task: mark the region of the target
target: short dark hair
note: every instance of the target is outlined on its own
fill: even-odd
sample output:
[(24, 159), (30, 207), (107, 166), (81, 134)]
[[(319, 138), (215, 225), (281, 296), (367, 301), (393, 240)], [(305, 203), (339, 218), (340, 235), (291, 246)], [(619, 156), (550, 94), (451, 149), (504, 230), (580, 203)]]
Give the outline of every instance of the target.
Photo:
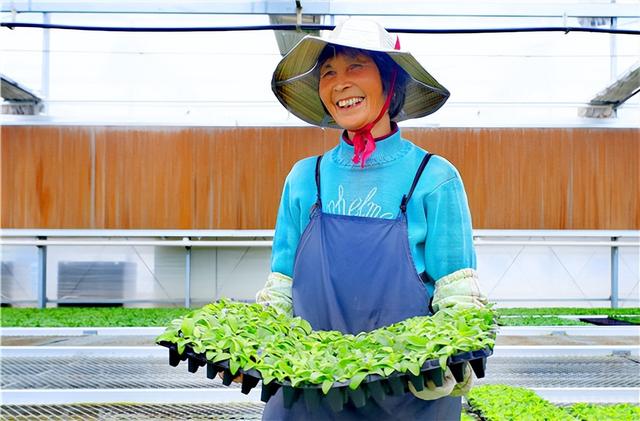
[(392, 99), (389, 108), (389, 115), (392, 120), (399, 114), (403, 107), (405, 98), (405, 90), (408, 77), (407, 73), (386, 53), (336, 45), (331, 44), (327, 44), (318, 57), (316, 69), (318, 73), (325, 61), (338, 55), (342, 54), (351, 57), (355, 57), (359, 55), (365, 55), (371, 58), (375, 63), (379, 71), (385, 94), (389, 92), (393, 70), (397, 70), (396, 80)]

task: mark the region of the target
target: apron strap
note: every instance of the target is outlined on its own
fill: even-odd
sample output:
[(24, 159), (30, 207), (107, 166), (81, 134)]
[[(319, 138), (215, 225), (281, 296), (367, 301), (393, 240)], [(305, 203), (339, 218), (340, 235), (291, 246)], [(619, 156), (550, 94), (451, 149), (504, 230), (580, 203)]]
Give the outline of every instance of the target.
[(402, 213), (406, 213), (406, 207), (422, 174), (424, 169), (426, 166), (432, 155), (431, 153), (427, 153), (423, 159), (416, 173), (412, 184), (409, 193), (403, 196), (400, 207)]
[(321, 209), (322, 209), (321, 199), (320, 168), (320, 164), (322, 159), (322, 155), (321, 155), (317, 157), (317, 159), (315, 169), (315, 179), (317, 190), (317, 199), (315, 205), (317, 207)]

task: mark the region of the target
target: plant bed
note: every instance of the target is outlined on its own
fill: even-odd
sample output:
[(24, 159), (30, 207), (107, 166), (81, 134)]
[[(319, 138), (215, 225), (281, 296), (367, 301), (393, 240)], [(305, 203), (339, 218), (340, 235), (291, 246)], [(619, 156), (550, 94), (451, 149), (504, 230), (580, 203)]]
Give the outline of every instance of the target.
[(621, 421), (626, 420), (631, 421), (640, 419), (640, 408), (638, 405), (628, 404), (619, 404), (605, 405), (582, 403), (578, 403), (565, 408), (566, 411), (577, 419), (587, 421), (593, 421), (614, 420)]
[(561, 408), (556, 406), (540, 397), (533, 391), (525, 388), (502, 385), (482, 385), (473, 388), (469, 393), (467, 399), (474, 413), (478, 415), (480, 419), (488, 421), (517, 420), (543, 420), (566, 421), (575, 421), (576, 419)]
[(577, 320), (552, 316), (498, 316), (498, 324), (501, 326), (589, 326), (589, 323), (583, 322)]
[(174, 366), (187, 359), (189, 372), (195, 372), (201, 367), (207, 366), (207, 377), (214, 378), (219, 372), (223, 372), (223, 384), (228, 385), (239, 373), (243, 374), (242, 392), (247, 393), (262, 380), (262, 400), (266, 402), (282, 387), (285, 408), (290, 407), (296, 400), (303, 399), (310, 410), (315, 409), (325, 399), (334, 411), (340, 411), (349, 400), (357, 407), (364, 406), (369, 398), (380, 402), (388, 395), (407, 394), (409, 382), (419, 391), (423, 389), (429, 378), (437, 385), (442, 385), (443, 370), (449, 367), (456, 378), (462, 380), (465, 363), (469, 361), (477, 377), (483, 377), (487, 357), (491, 355), (495, 339), (494, 313), (491, 309), (444, 310), (431, 317), (416, 317), (369, 332), (348, 336), (334, 331), (313, 331), (305, 320), (279, 314), (273, 309), (255, 304), (241, 304), (224, 300), (207, 306), (172, 322), (170, 328), (157, 338), (158, 344), (169, 348), (169, 363)]
[(520, 420), (546, 420), (589, 421), (619, 420), (632, 421), (640, 419), (640, 407), (636, 404), (601, 404), (579, 403), (564, 407), (557, 406), (537, 395), (534, 391), (525, 388), (497, 384), (499, 385), (483, 385), (475, 387), (468, 393), (467, 400), (470, 407), (466, 410), (478, 419), (485, 421)]
[(621, 315), (630, 316), (636, 316), (640, 315), (640, 308), (636, 307), (622, 308), (606, 308), (562, 307), (541, 307), (523, 308), (514, 307), (510, 308), (500, 308), (495, 311), (501, 316), (523, 316), (575, 315), (582, 315), (586, 316), (595, 315), (600, 315), (617, 316)]
[[(0, 326), (5, 327), (120, 327), (165, 326), (172, 320), (194, 309), (173, 307), (169, 308), (132, 308), (112, 307), (108, 308), (88, 307), (46, 308), (45, 309), (22, 307), (3, 307), (0, 313)], [(503, 308), (494, 310), (501, 318), (500, 323), (507, 326), (534, 325), (569, 325), (573, 324), (588, 325), (576, 320), (565, 319), (548, 316), (557, 315), (608, 315), (612, 317), (640, 323), (640, 308)]]

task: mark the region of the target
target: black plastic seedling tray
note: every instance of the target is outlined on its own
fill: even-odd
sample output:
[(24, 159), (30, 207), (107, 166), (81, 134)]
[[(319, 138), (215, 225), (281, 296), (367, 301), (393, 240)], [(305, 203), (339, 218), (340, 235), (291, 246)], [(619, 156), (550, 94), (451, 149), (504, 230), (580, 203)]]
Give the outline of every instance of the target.
[[(423, 390), (428, 380), (432, 380), (436, 386), (443, 386), (443, 374), (438, 359), (426, 361), (419, 375), (397, 372), (385, 377), (376, 374), (368, 375), (355, 390), (350, 389), (349, 382), (336, 382), (325, 396), (320, 385), (304, 385), (292, 387), (290, 382), (285, 381), (281, 382), (274, 380), (267, 384), (262, 384), (261, 400), (266, 403), (279, 389), (283, 388), (283, 399), (285, 408), (291, 408), (294, 402), (302, 398), (310, 412), (321, 406), (321, 402), (324, 398), (334, 412), (340, 412), (349, 401), (357, 408), (364, 406), (370, 398), (380, 403), (388, 396), (398, 396), (407, 393), (410, 382), (418, 392)], [(261, 381), (261, 374), (256, 370), (240, 370), (234, 375), (230, 372), (228, 359), (214, 363), (206, 360), (205, 354), (196, 353), (187, 345), (183, 354), (179, 354), (175, 344), (164, 341), (158, 344), (169, 348), (169, 364), (175, 367), (182, 361), (188, 360), (188, 372), (195, 373), (201, 367), (206, 366), (206, 374), (209, 379), (214, 379), (218, 373), (223, 372), (223, 384), (229, 386), (238, 374), (243, 374), (242, 379), (241, 392), (247, 394)], [(464, 378), (464, 363), (468, 361), (477, 378), (485, 377), (486, 360), (493, 352), (490, 347), (480, 350), (461, 353), (449, 357), (447, 364), (456, 380), (460, 383)]]
[(583, 322), (601, 326), (626, 326), (639, 325), (636, 323), (624, 320), (620, 320), (610, 317), (596, 318), (591, 318), (587, 317), (579, 318), (579, 320)]

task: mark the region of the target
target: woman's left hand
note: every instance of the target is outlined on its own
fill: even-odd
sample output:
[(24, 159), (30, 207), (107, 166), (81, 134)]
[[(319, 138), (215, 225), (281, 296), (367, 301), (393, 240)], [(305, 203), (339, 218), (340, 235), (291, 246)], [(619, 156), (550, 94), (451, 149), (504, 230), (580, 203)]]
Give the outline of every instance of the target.
[(443, 377), (443, 386), (436, 386), (432, 380), (428, 380), (425, 385), (425, 388), (421, 391), (417, 391), (411, 383), (408, 384), (410, 391), (417, 397), (424, 400), (433, 400), (448, 396), (460, 396), (468, 393), (473, 383), (474, 374), (469, 363), (467, 361), (464, 368), (464, 377), (463, 382), (457, 383), (450, 369), (447, 367)]
[(465, 269), (461, 269), (436, 281), (435, 286), (435, 293), (431, 304), (434, 310), (437, 311), (443, 308), (449, 308), (453, 307), (460, 308), (483, 308), (487, 303), (487, 297), (481, 292), (478, 280), (477, 272), (470, 267)]
[(466, 361), (464, 369), (464, 378), (462, 382), (456, 384), (449, 396), (459, 396), (466, 395), (470, 390), (474, 382), (475, 375), (469, 363)]

